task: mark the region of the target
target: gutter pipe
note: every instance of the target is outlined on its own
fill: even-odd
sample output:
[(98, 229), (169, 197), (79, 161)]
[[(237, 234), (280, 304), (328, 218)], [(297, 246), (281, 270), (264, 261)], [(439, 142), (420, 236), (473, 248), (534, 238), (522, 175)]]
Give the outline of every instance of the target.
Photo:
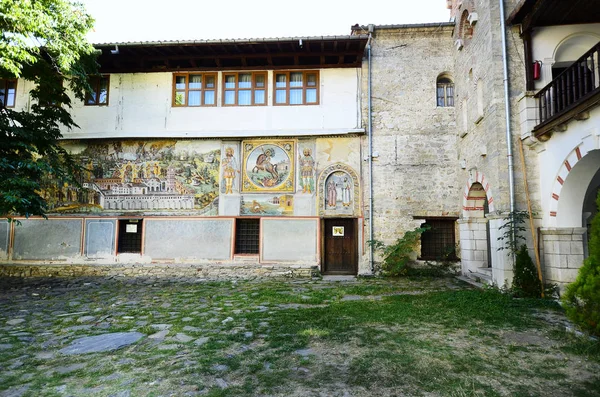
[[(371, 95), (372, 81), (372, 69), (371, 48), (372, 34), (374, 30), (374, 24), (368, 24), (368, 33), (369, 35), (367, 44), (368, 60), (368, 138), (368, 158), (369, 180), (369, 240), (373, 242), (373, 220), (374, 216), (373, 211), (373, 153), (372, 128), (372, 99)], [(373, 244), (370, 244), (369, 264), (370, 262), (371, 273), (374, 273), (374, 248)]]
[[(499, 0), (502, 43), (503, 65), (504, 88), (505, 110), (506, 134), (509, 186), (511, 218), (515, 211), (514, 171), (514, 166), (512, 144), (512, 134), (510, 120), (510, 107), (509, 88), (508, 65), (506, 38), (506, 29), (504, 9), (504, 0)], [(512, 232), (514, 235), (514, 228)]]

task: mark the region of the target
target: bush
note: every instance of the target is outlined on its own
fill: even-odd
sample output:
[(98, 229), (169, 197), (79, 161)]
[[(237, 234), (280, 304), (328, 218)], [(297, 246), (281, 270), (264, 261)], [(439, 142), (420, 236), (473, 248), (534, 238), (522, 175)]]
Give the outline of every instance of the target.
[(408, 265), (413, 259), (415, 248), (417, 243), (420, 239), (421, 234), (430, 228), (430, 227), (426, 225), (423, 227), (418, 227), (411, 231), (408, 231), (392, 245), (386, 246), (380, 241), (374, 240), (369, 240), (368, 243), (376, 249), (382, 251), (383, 260), (382, 269), (385, 275), (396, 276), (406, 275), (408, 270)]
[(526, 245), (522, 245), (516, 254), (516, 259), (514, 269), (514, 277), (512, 287), (514, 294), (520, 297), (528, 297), (537, 298), (541, 297), (541, 285), (538, 277), (537, 270), (528, 252)]
[[(563, 300), (567, 315), (571, 321), (577, 324), (586, 331), (594, 335), (600, 336), (600, 211), (593, 218), (590, 232), (589, 255), (580, 269), (577, 277), (575, 281), (567, 287)], [(600, 192), (595, 202), (600, 210)]]

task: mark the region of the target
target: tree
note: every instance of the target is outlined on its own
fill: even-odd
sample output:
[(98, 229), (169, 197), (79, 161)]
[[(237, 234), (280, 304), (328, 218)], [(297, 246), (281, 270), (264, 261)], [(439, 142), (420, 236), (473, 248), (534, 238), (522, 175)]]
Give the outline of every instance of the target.
[(69, 112), (71, 101), (66, 88), (70, 88), (77, 99), (84, 100), (86, 91), (90, 91), (88, 75), (97, 73), (94, 47), (84, 38), (93, 25), (93, 20), (85, 11), (82, 5), (63, 0), (0, 0), (0, 79), (20, 79), (19, 84), (26, 80), (34, 83), (30, 92), (31, 104), (23, 109), (5, 107), (5, 97), (0, 96), (0, 216), (29, 215), (45, 215), (48, 203), (42, 193), (42, 180), (50, 179), (57, 183), (76, 183), (77, 168), (73, 160), (59, 144), (61, 125), (68, 129), (77, 127)]
[(600, 192), (597, 197), (596, 202), (599, 211), (593, 218), (590, 231), (590, 238), (588, 247), (589, 255), (585, 260), (583, 265), (580, 269), (576, 280), (568, 286), (562, 300), (568, 317), (574, 322), (593, 335), (600, 336)]

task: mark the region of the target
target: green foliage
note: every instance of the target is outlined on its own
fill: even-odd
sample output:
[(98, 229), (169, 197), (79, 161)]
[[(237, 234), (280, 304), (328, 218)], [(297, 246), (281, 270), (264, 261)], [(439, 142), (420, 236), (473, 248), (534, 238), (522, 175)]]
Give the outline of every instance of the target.
[(512, 285), (512, 290), (517, 296), (524, 297), (540, 297), (542, 291), (540, 281), (538, 277), (537, 270), (529, 254), (526, 246), (522, 245), (520, 249), (517, 253), (514, 268), (514, 277)]
[(420, 238), (421, 234), (428, 230), (430, 227), (426, 225), (422, 227), (418, 227), (413, 230), (407, 232), (393, 244), (386, 246), (380, 241), (376, 240), (370, 240), (367, 242), (377, 250), (382, 251), (383, 260), (382, 269), (386, 275), (395, 276), (406, 275), (408, 270), (408, 265), (413, 258), (416, 246)]
[(524, 225), (529, 216), (528, 211), (516, 211), (509, 213), (507, 218), (505, 218), (506, 222), (497, 229), (502, 232), (502, 236), (497, 239), (504, 244), (497, 250), (508, 250), (515, 255), (519, 252), (519, 248), (527, 239), (521, 234), (527, 230)]
[(44, 215), (47, 209), (46, 200), (43, 195), (41, 181), (50, 178), (60, 182), (77, 184), (76, 167), (72, 159), (58, 144), (62, 127), (71, 128), (77, 127), (68, 111), (71, 107), (71, 100), (67, 93), (67, 88), (71, 89), (76, 98), (84, 100), (86, 90), (90, 89), (87, 76), (98, 71), (93, 46), (86, 41), (85, 36), (93, 24), (93, 19), (85, 13), (83, 6), (63, 0), (30, 1), (22, 0), (0, 0), (0, 79), (25, 79), (35, 84), (30, 92), (31, 104), (29, 108), (17, 105), (15, 109), (0, 107), (0, 215)]
[[(577, 324), (583, 329), (594, 335), (600, 336), (600, 212), (598, 212), (593, 219), (591, 224), (589, 248), (589, 256), (585, 260), (574, 283), (570, 284), (567, 288), (563, 300), (567, 315), (573, 322)], [(595, 202), (600, 210), (600, 192)]]

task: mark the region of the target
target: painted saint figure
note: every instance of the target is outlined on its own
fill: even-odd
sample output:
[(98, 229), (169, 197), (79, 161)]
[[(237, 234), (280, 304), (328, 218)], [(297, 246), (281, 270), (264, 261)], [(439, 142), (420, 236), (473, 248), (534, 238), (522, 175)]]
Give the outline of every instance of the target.
[(332, 178), (327, 184), (327, 203), (328, 207), (329, 207), (336, 208), (337, 194), (335, 183)]
[(300, 166), (301, 184), (303, 188), (303, 193), (312, 193), (314, 186), (314, 180), (313, 175), (315, 162), (311, 155), (311, 150), (306, 147), (303, 151), (304, 156), (299, 159)]
[(235, 174), (237, 167), (236, 161), (234, 156), (234, 149), (231, 147), (227, 147), (225, 151), (226, 156), (223, 160), (222, 164), (223, 168), (223, 176), (225, 180), (225, 194), (233, 194), (233, 183), (235, 178)]
[(351, 205), (351, 199), (350, 194), (351, 188), (351, 184), (347, 177), (344, 177), (344, 179), (342, 185), (342, 203), (344, 207), (347, 207)]

